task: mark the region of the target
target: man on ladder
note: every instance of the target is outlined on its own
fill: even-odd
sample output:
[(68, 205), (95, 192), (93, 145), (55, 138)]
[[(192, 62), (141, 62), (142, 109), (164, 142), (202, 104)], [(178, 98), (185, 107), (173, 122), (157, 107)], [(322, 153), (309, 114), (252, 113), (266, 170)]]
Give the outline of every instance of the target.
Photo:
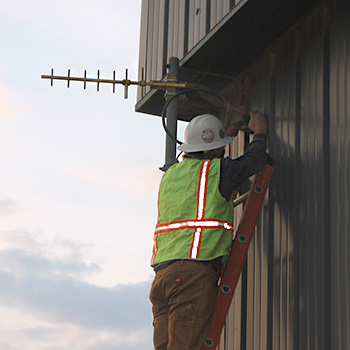
[(163, 177), (160, 185), (158, 206), (159, 214), (155, 233), (152, 259), (151, 263), (156, 273), (150, 293), (154, 318), (154, 350), (201, 350), (205, 338), (218, 291), (218, 282), (222, 268), (229, 258), (233, 234), (233, 209), (232, 192), (251, 176), (264, 168), (266, 157), (267, 119), (259, 112), (252, 112), (248, 128), (255, 132), (253, 139), (242, 156), (236, 159), (223, 158), (225, 145), (230, 144), (237, 133), (237, 127), (233, 124), (225, 131), (222, 123), (218, 118), (207, 114), (193, 118), (185, 130), (185, 142), (178, 149), (185, 152), (184, 160), (170, 167)]

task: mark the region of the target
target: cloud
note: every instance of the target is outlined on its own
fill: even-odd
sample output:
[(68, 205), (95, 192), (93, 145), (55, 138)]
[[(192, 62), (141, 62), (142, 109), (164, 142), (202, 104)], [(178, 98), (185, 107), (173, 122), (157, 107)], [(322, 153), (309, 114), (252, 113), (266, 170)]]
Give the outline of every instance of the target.
[(98, 266), (94, 264), (89, 265), (81, 261), (75, 259), (71, 257), (67, 257), (66, 259), (54, 258), (50, 259), (21, 249), (8, 249), (0, 252), (0, 262), (5, 266), (11, 266), (11, 271), (15, 273), (16, 272), (22, 275), (22, 273), (46, 274), (50, 274), (54, 273), (59, 274), (64, 274), (76, 276), (84, 274), (90, 274), (99, 270)]
[(30, 273), (18, 276), (2, 270), (0, 274), (0, 302), (15, 307), (20, 307), (23, 311), (35, 313), (37, 317), (52, 322), (73, 324), (77, 326), (92, 329), (104, 329), (126, 331), (145, 328), (150, 322), (150, 306), (147, 298), (149, 286), (148, 282), (140, 283), (133, 285), (120, 285), (115, 288), (105, 288), (82, 282), (67, 276), (55, 274), (50, 276)]
[(0, 342), (0, 349), (5, 350), (21, 350), (20, 348), (16, 347), (14, 347), (7, 342)]
[(0, 199), (0, 217), (4, 217), (9, 215), (17, 210), (18, 206), (17, 202), (11, 199)]
[(55, 328), (47, 326), (40, 326), (36, 327), (32, 327), (23, 329), (22, 331), (27, 337), (34, 338), (40, 337), (44, 338), (49, 339), (53, 338), (57, 333), (58, 330)]
[(141, 350), (152, 350), (153, 348), (149, 341), (149, 335), (138, 333), (131, 338), (125, 339), (121, 345), (120, 343), (120, 339), (113, 338), (105, 340), (100, 340), (102, 339), (97, 340), (94, 344), (86, 348), (86, 350), (136, 350), (134, 349)]
[(140, 350), (152, 350), (152, 326), (143, 331), (138, 330), (134, 331), (103, 330), (97, 329), (86, 329), (70, 324), (60, 324), (41, 321), (29, 316), (26, 310), (17, 313), (8, 308), (0, 307), (0, 311), (2, 316), (0, 323), (1, 330), (0, 335), (0, 350), (21, 350), (25, 349), (46, 350), (65, 350), (69, 349), (80, 350)]
[(150, 282), (146, 281), (135, 284), (120, 284), (111, 289), (84, 282), (79, 277), (84, 274), (90, 274), (98, 270), (98, 266), (94, 264), (86, 264), (77, 256), (68, 258), (48, 257), (41, 249), (21, 248), (16, 249), (12, 247), (0, 251), (0, 304), (10, 306), (32, 314), (43, 320), (61, 324), (70, 324), (87, 329), (114, 330), (134, 332), (148, 329), (151, 322), (151, 312), (148, 297)]

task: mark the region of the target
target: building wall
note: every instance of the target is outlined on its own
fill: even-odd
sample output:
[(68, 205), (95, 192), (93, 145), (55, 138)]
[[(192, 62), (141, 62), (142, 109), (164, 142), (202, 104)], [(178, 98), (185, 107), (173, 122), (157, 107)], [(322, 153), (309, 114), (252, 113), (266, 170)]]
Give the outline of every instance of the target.
[[(246, 265), (221, 340), (223, 350), (350, 350), (350, 245), (349, 203), (350, 153), (349, 141), (350, 127), (350, 6), (346, 0), (332, 0), (329, 5), (322, 2), (278, 39), (274, 44), (223, 91), (232, 104), (247, 110), (261, 109), (268, 117), (270, 126), (269, 152), (276, 161), (276, 169), (256, 232), (250, 248)], [(154, 53), (162, 51), (162, 45), (167, 45), (167, 55), (179, 53), (180, 58), (208, 32), (234, 5), (232, 1), (210, 1), (210, 15), (207, 1), (191, 1), (180, 0), (165, 2), (161, 12), (167, 5), (174, 10), (170, 17), (166, 44), (159, 33), (164, 30), (153, 24), (148, 31), (146, 56), (140, 56), (140, 65), (146, 64), (148, 77), (161, 76), (161, 57), (156, 55), (157, 65), (150, 59)], [(235, 156), (242, 152), (245, 140), (239, 136), (233, 152)], [(143, 2), (143, 8), (150, 8), (161, 2), (151, 0)], [(150, 49), (156, 45), (158, 39), (159, 50)], [(236, 218), (241, 214), (237, 208)]]
[(349, 19), (350, 7), (348, 1), (338, 1), (331, 19), (330, 44), (330, 123), (329, 127), (330, 147), (330, 161), (329, 165), (330, 171), (330, 226), (331, 272), (330, 280), (331, 288), (331, 315), (330, 319), (331, 327), (331, 337), (332, 349), (350, 349), (350, 262), (350, 234), (349, 207), (350, 189), (349, 185), (350, 171), (350, 143), (349, 139), (350, 125), (350, 59), (349, 55), (350, 49), (350, 23)]
[[(269, 151), (276, 160), (276, 169), (269, 193), (269, 201), (264, 210), (249, 252), (246, 269), (244, 273), (240, 301), (242, 307), (240, 328), (238, 333), (234, 322), (228, 321), (226, 333), (235, 335), (226, 341), (225, 349), (237, 349), (235, 338), (240, 338), (240, 349), (256, 350), (265, 349), (345, 350), (350, 349), (350, 298), (349, 219), (349, 142), (347, 136), (350, 130), (349, 121), (349, 55), (350, 25), (348, 20), (350, 12), (347, 4), (339, 2), (335, 6), (320, 5), (292, 28), (254, 64), (241, 74), (240, 79), (250, 81), (250, 95), (244, 107), (252, 110), (256, 109), (264, 111), (270, 122)], [(242, 93), (234, 82), (225, 93), (234, 95)]]
[[(165, 72), (164, 64), (168, 62), (168, 57), (182, 57), (188, 52), (219, 22), (225, 17), (232, 8), (242, 0), (142, 0), (141, 25), (140, 46), (139, 63), (139, 75), (141, 78), (141, 70), (144, 69), (145, 78), (149, 80), (159, 80), (164, 76)], [(145, 89), (139, 88), (138, 93), (138, 101), (149, 91), (149, 87)]]

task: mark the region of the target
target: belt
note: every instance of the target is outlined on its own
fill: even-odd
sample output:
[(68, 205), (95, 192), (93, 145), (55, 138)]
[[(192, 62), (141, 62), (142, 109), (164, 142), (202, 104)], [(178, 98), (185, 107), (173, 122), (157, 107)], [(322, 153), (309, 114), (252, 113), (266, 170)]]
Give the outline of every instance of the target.
[(211, 260), (206, 261), (202, 260), (184, 259), (176, 259), (162, 262), (154, 266), (153, 268), (155, 272), (156, 273), (166, 268), (174, 263), (178, 261), (192, 261), (196, 263), (199, 263), (207, 265), (212, 267), (218, 272), (220, 272), (222, 267), (222, 259), (223, 258), (219, 257), (218, 258)]

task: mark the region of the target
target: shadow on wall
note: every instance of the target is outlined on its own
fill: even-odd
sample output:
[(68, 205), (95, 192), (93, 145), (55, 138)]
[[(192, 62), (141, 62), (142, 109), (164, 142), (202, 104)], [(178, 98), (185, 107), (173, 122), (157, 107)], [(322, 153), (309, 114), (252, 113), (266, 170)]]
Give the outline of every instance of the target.
[(316, 144), (315, 139), (308, 139), (307, 135), (301, 136), (305, 139), (301, 146), (299, 127), (293, 128), (293, 134), (286, 124), (292, 121), (276, 116), (271, 119), (271, 130), (276, 130), (275, 134), (270, 136), (269, 147), (271, 155), (276, 160), (276, 166), (273, 179), (270, 188), (268, 212), (269, 224), (268, 247), (268, 348), (274, 348), (278, 343), (281, 349), (298, 347), (300, 342), (307, 342), (314, 345), (309, 349), (326, 349), (323, 344), (327, 333), (326, 325), (328, 284), (325, 272), (329, 270), (327, 250), (327, 236), (326, 227), (323, 223), (327, 207), (324, 202), (324, 158), (315, 156), (312, 152), (318, 153), (315, 148), (309, 149), (308, 146)]

